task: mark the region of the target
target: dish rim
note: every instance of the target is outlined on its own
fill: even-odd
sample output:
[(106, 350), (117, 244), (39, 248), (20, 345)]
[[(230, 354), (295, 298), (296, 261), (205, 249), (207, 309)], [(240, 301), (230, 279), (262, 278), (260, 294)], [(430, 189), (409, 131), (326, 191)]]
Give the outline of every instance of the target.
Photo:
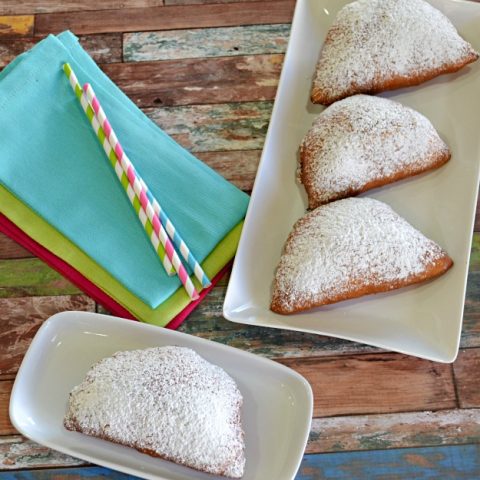
[[(43, 323), (35, 335), (26, 353), (18, 370), (12, 390), (9, 403), (9, 415), (11, 423), (18, 432), (31, 440), (54, 450), (91, 463), (142, 478), (150, 479), (171, 480), (171, 477), (149, 473), (83, 453), (44, 438), (23, 428), (17, 417), (21, 415), (21, 412), (17, 412), (22, 395), (23, 384), (31, 366), (32, 360), (40, 352), (44, 351), (42, 348), (44, 337), (48, 338), (48, 330), (54, 329), (60, 323), (60, 329), (65, 328), (67, 322), (75, 324), (90, 319), (100, 319), (103, 325), (108, 324), (115, 326), (119, 321), (129, 322), (127, 328), (135, 328), (149, 332), (156, 332), (156, 335), (179, 339), (181, 345), (181, 339), (186, 338), (212, 347), (223, 354), (234, 351), (241, 357), (248, 357), (270, 369), (275, 369), (293, 380), (304, 396), (308, 403), (301, 408), (305, 413), (302, 440), (300, 446), (303, 446), (295, 461), (291, 461), (293, 468), (290, 477), (284, 477), (293, 479), (298, 471), (304, 455), (310, 432), (313, 413), (313, 392), (310, 384), (303, 376), (291, 368), (267, 358), (233, 347), (181, 332), (166, 329), (148, 324), (93, 312), (77, 311), (65, 311), (54, 314)], [(106, 440), (101, 440), (122, 449), (129, 448), (122, 445), (116, 445)], [(211, 475), (213, 479), (226, 477)], [(214, 363), (224, 369), (218, 362)], [(159, 458), (158, 461), (169, 462)], [(192, 472), (198, 472), (192, 468)]]
[[(238, 317), (235, 313), (236, 308), (229, 305), (231, 293), (236, 287), (231, 280), (240, 262), (238, 252), (243, 251), (246, 240), (245, 232), (253, 214), (253, 201), (258, 193), (259, 172), (263, 170), (267, 155), (266, 147), (270, 144), (274, 123), (270, 121), (252, 189), (251, 199), (247, 209), (242, 232), (232, 268), (231, 278), (228, 284), (222, 310), (223, 316), (231, 322), (246, 325), (273, 328), (281, 330), (302, 332), (332, 337), (373, 346), (382, 349), (442, 363), (453, 363), (458, 356), (460, 345), (464, 314), (468, 275), (468, 266), (463, 282), (462, 294), (464, 300), (460, 313), (459, 326), (456, 337), (456, 347), (452, 354), (443, 356), (424, 355), (417, 353), (413, 353), (407, 349), (397, 348), (393, 349), (391, 345), (386, 345), (380, 341), (372, 342), (366, 342), (358, 339), (355, 335), (326, 333), (318, 330), (301, 327), (286, 326), (279, 321), (275, 322), (261, 320), (261, 316), (257, 316), (260, 320), (251, 321), (247, 319)], [(296, 31), (301, 28), (301, 24), (298, 20), (300, 9), (310, 0), (297, 0), (292, 21), (292, 27), (272, 110), (271, 119), (277, 119), (277, 112), (280, 104), (279, 100), (287, 75), (285, 66), (289, 64), (290, 57), (294, 55), (292, 44), (292, 40), (296, 35)], [(440, 0), (436, 3), (451, 4), (456, 8), (474, 9), (480, 15), (480, 4), (469, 0)], [(468, 252), (467, 263), (471, 257), (471, 247), (473, 239), (476, 214), (475, 208), (469, 223), (472, 227), (468, 235), (470, 248)], [(477, 174), (477, 187), (474, 194), (474, 204), (477, 205), (480, 194), (478, 186), (480, 181), (480, 168)], [(476, 161), (480, 162), (480, 152)], [(284, 315), (276, 314), (283, 318)], [(309, 104), (313, 105), (309, 99)]]

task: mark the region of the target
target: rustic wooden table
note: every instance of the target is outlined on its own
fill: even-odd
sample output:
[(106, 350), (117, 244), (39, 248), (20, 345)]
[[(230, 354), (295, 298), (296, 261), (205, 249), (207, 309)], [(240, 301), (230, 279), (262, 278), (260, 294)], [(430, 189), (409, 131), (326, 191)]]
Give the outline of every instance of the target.
[[(225, 4), (230, 0), (86, 0), (0, 0), (0, 67), (48, 34), (71, 29), (102, 68), (155, 122), (219, 173), (247, 192), (251, 189), (267, 127), (290, 28), (294, 0), (250, 1)], [(336, 339), (270, 329), (246, 327), (225, 321), (221, 312), (228, 277), (222, 280), (179, 330), (275, 359), (303, 374), (311, 383), (315, 398), (313, 426), (298, 479), (480, 479), (480, 233), (474, 234), (460, 354), (454, 365), (439, 364)], [(98, 305), (50, 268), (4, 236), (0, 235), (0, 471), (0, 476), (16, 479), (125, 477), (124, 475), (91, 465), (40, 446), (20, 436), (10, 424), (8, 414), (9, 395), (19, 364), (36, 330), (50, 315), (63, 310), (103, 311)], [(476, 217), (476, 232), (480, 232), (480, 217)]]

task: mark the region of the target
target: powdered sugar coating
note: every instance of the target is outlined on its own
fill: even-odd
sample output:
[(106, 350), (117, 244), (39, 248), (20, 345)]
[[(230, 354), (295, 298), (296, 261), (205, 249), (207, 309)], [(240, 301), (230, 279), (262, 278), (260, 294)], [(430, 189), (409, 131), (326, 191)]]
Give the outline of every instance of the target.
[(441, 139), (428, 119), (414, 110), (388, 99), (363, 95), (356, 95), (335, 103), (322, 112), (316, 119), (302, 142), (301, 151), (300, 179), (306, 186), (311, 209), (329, 201), (353, 195), (373, 186), (386, 183), (431, 169), (442, 164), (450, 158), (449, 149)]
[(237, 478), (243, 475), (245, 461), (243, 433), (240, 422), (240, 411), (242, 397), (233, 379), (220, 367), (210, 364), (191, 349), (171, 346), (119, 352), (93, 366), (82, 383), (71, 391), (65, 423), (66, 428), (115, 441), (202, 471)]
[[(467, 63), (475, 60), (478, 56), (471, 46), (459, 36), (455, 28), (446, 16), (423, 0), (357, 0), (345, 6), (339, 11), (333, 24), (330, 28), (318, 62), (316, 74), (313, 84), (312, 97), (320, 96), (319, 103), (329, 103), (354, 93), (369, 93), (412, 84), (412, 78), (418, 78), (419, 82), (445, 72), (457, 70)], [(385, 86), (394, 79), (396, 85)]]
[[(287, 241), (275, 276), (272, 309), (281, 313), (287, 313), (331, 302), (358, 289), (373, 287), (384, 284), (392, 284), (392, 289), (400, 282), (404, 285), (411, 279), (421, 274), (438, 260), (448, 256), (436, 243), (427, 238), (382, 202), (368, 198), (349, 198), (324, 205), (307, 214), (296, 223)], [(445, 269), (452, 265), (450, 259)]]

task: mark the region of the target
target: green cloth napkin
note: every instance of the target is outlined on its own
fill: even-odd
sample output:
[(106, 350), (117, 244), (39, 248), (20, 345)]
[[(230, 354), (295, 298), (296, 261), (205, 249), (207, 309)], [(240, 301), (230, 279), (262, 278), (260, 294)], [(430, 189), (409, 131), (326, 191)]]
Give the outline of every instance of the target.
[[(64, 260), (140, 320), (160, 326), (165, 326), (189, 304), (190, 300), (184, 289), (180, 288), (162, 304), (154, 309), (144, 303), (130, 292), (107, 271), (97, 264), (74, 244), (56, 230), (4, 188), (0, 185), (0, 205), (8, 205), (8, 211), (7, 218), (20, 227), (30, 237)], [(241, 222), (221, 240), (215, 249), (202, 263), (202, 267), (209, 277), (213, 278), (234, 256), (240, 236), (243, 222)], [(195, 285), (199, 286), (197, 280), (192, 276)]]

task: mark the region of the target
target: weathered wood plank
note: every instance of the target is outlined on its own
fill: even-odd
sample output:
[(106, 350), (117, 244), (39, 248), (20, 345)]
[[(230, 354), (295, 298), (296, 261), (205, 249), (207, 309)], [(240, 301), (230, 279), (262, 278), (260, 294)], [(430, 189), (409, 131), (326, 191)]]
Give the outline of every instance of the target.
[(454, 364), (454, 376), (461, 408), (480, 407), (480, 348), (474, 348), (476, 349), (471, 349), (460, 351), (457, 359)]
[(0, 14), (28, 14), (49, 13), (58, 12), (102, 10), (119, 8), (119, 6), (126, 8), (142, 8), (160, 6), (163, 4), (163, 0), (123, 0), (120, 2), (117, 0), (103, 0), (100, 2), (97, 0), (84, 0), (80, 1), (76, 0), (23, 0), (19, 2), (18, 0), (2, 0), (0, 3)]
[(13, 385), (13, 380), (2, 380), (0, 383), (0, 435), (9, 435), (17, 433), (10, 421), (9, 414), (9, 404), (10, 396)]
[(242, 2), (228, 4), (228, 8), (220, 4), (214, 4), (200, 5), (195, 8), (188, 6), (172, 6), (110, 10), (103, 11), (101, 15), (93, 15), (89, 12), (77, 12), (40, 14), (36, 16), (35, 27), (35, 33), (39, 35), (58, 32), (69, 29), (78, 34), (117, 32), (128, 32), (213, 27), (259, 24), (266, 24), (287, 23), (291, 22), (295, 0), (276, 0), (272, 1)]
[(262, 55), (197, 59), (168, 60), (159, 62), (117, 63), (103, 66), (104, 71), (139, 107), (186, 105), (269, 100), (274, 99), (284, 55), (278, 54), (271, 55)]
[(377, 348), (340, 339), (293, 331), (242, 325), (227, 321), (222, 315), (222, 308), (226, 287), (214, 288), (199, 306), (179, 328), (180, 331), (238, 348), (260, 355), (271, 358), (291, 358), (315, 356), (347, 355), (356, 353), (373, 352), (379, 352)]
[(0, 16), (0, 36), (22, 36), (33, 35), (34, 21), (34, 15), (14, 15), (12, 16)]
[(33, 256), (30, 252), (22, 247), (14, 241), (4, 234), (0, 232), (0, 259), (28, 258)]
[(474, 229), (475, 232), (479, 232), (480, 230), (480, 195), (478, 196), (476, 213)]
[(357, 414), (401, 412), (423, 410), (434, 410), (455, 408), (456, 402), (451, 366), (432, 362), (398, 354), (388, 353), (377, 353), (343, 357), (309, 358), (299, 359), (291, 358), (278, 360), (283, 364), (297, 371), (307, 379), (312, 387), (314, 398), (314, 417)]
[(480, 409), (463, 410), (457, 409), (432, 412), (416, 412), (376, 415), (354, 416), (313, 419), (309, 440), (306, 453), (319, 453), (341, 451), (386, 449), (398, 448), (480, 443)]
[[(179, 330), (195, 335), (269, 357), (281, 357), (290, 358), (297, 357), (343, 355), (368, 352), (377, 352), (381, 350), (371, 346), (334, 338), (299, 332), (251, 326), (245, 326), (224, 320), (222, 310), (226, 287), (216, 287), (181, 326)], [(461, 344), (462, 348), (480, 346), (480, 317), (477, 310), (476, 317), (470, 316), (464, 326)], [(480, 295), (480, 289), (476, 289), (475, 295)]]
[(79, 36), (79, 40), (84, 49), (88, 52), (97, 63), (102, 64), (106, 64), (120, 62), (122, 61), (122, 35), (119, 33), (106, 33), (108, 34), (84, 35)]
[(19, 435), (0, 437), (0, 470), (11, 470), (52, 467), (64, 467), (86, 465), (87, 463), (81, 460), (61, 453), (38, 444)]
[(0, 298), (11, 297), (38, 296), (61, 295), (68, 295), (80, 293), (79, 289), (54, 270), (37, 258), (23, 258), (25, 259), (4, 260), (0, 260)]
[[(80, 42), (85, 49), (92, 57), (96, 62), (102, 64), (122, 61), (122, 37), (121, 33), (115, 33), (111, 34), (105, 34), (82, 36), (79, 37)], [(6, 65), (18, 55), (32, 48), (41, 38), (36, 37), (28, 38), (2, 38), (0, 35), (0, 69)]]
[[(165, 0), (165, 5), (195, 5), (213, 3), (230, 3), (238, 1), (239, 0)], [(241, 0), (245, 2), (254, 1), (259, 1), (257, 0)], [(480, 2), (480, 0), (471, 0), (469, 1)]]
[(242, 151), (199, 152), (195, 153), (197, 157), (219, 173), (226, 179), (244, 191), (249, 192), (251, 191), (261, 155), (261, 150), (244, 150)]
[[(296, 478), (298, 480), (416, 480), (439, 479), (471, 480), (480, 476), (480, 445), (454, 445), (450, 446), (416, 448), (333, 453), (305, 455)], [(127, 480), (135, 477), (101, 467), (84, 467), (4, 472), (0, 473), (0, 478), (7, 480), (49, 480), (53, 478), (58, 478), (64, 480), (74, 480), (80, 478), (87, 478), (94, 480), (108, 478)]]
[(198, 58), (243, 55), (284, 53), (287, 45), (290, 29), (290, 24), (267, 24), (236, 27), (227, 27), (151, 32), (138, 32), (125, 34), (123, 40), (123, 53), (125, 62), (153, 61), (192, 58)]
[(84, 295), (72, 295), (74, 296), (32, 297), (0, 299), (1, 320), (0, 325), (0, 376), (15, 374), (32, 339), (43, 322), (51, 316), (59, 312), (68, 310), (95, 311), (95, 301)]
[[(239, 0), (165, 0), (165, 5), (195, 5), (213, 3), (230, 3), (238, 1)], [(245, 2), (254, 1), (258, 1), (256, 0), (241, 0)]]
[[(311, 432), (306, 450), (307, 453), (320, 453), (342, 451), (387, 449), (413, 447), (469, 444), (480, 443), (480, 409), (469, 410), (449, 410), (434, 412), (421, 412), (394, 414), (340, 417), (313, 419)], [(42, 468), (51, 466), (62, 467), (85, 465), (83, 461), (60, 453), (37, 444), (19, 435), (0, 437), (0, 468), (5, 470)]]
[(474, 232), (472, 240), (470, 262), (469, 267), (470, 265), (470, 270), (473, 271), (480, 272), (480, 235)]
[[(375, 348), (338, 339), (282, 330), (254, 327), (247, 327), (226, 321), (222, 316), (222, 305), (224, 300), (226, 280), (215, 289), (181, 327), (182, 331), (201, 336), (205, 338), (245, 349), (255, 353), (271, 357), (285, 357), (326, 356), (377, 351)], [(462, 346), (480, 346), (480, 304), (478, 300), (480, 296), (480, 282), (471, 279), (480, 280), (480, 275), (476, 272), (470, 274), (468, 286), (466, 313)], [(27, 283), (33, 284), (33, 291), (50, 273), (49, 268), (37, 259), (30, 259), (37, 266), (32, 270), (41, 272), (18, 288), (10, 286), (12, 293), (31, 292), (31, 288)], [(54, 294), (62, 293), (62, 289), (53, 280), (53, 285), (48, 283), (42, 287), (51, 290)], [(475, 252), (479, 242), (475, 240), (472, 258), (472, 269), (477, 268), (476, 256)], [(4, 306), (0, 311), (6, 311), (19, 301), (15, 298), (11, 300), (10, 307)], [(0, 265), (11, 265), (15, 263), (0, 262)], [(24, 268), (30, 273), (32, 269), (28, 265)], [(18, 271), (17, 265), (12, 271)], [(63, 280), (59, 275), (56, 280)], [(49, 274), (42, 274), (45, 270)], [(475, 239), (480, 237), (477, 233)], [(10, 272), (14, 278), (15, 273)], [(37, 301), (33, 297), (32, 302)]]
[(466, 294), (464, 312), (461, 341), (461, 347), (480, 347), (480, 272), (476, 271), (470, 271), (468, 278), (467, 289)]
[[(261, 150), (263, 145), (268, 127), (273, 102), (246, 102), (240, 103), (197, 105), (162, 108), (148, 108), (143, 110), (149, 117), (177, 141), (190, 151), (195, 152), (227, 151), (234, 150)], [(250, 179), (253, 183), (254, 176)]]
[(465, 303), (461, 342), (461, 347), (480, 347), (480, 233), (474, 233), (472, 243), (467, 287)]
[[(280, 362), (299, 372), (310, 382), (314, 393), (314, 417), (325, 417), (337, 415), (376, 413), (387, 413), (407, 411), (450, 409), (455, 407), (455, 395), (451, 373), (450, 365), (438, 364), (397, 354), (378, 353), (344, 357), (336, 357), (296, 359), (281, 359)], [(0, 381), (0, 391), (4, 392), (0, 397), (0, 436), (14, 433), (8, 421), (8, 404), (11, 382)]]
[(480, 445), (460, 445), (458, 446), (450, 446), (389, 450), (381, 450), (344, 453), (345, 452), (310, 455), (305, 455), (295, 480), (413, 480), (431, 480), (435, 479), (452, 480), (471, 480), (480, 477)]
[(134, 480), (138, 478), (134, 476), (125, 474), (120, 472), (101, 467), (89, 466), (84, 467), (70, 468), (60, 468), (20, 471), (0, 472), (0, 478), (3, 480), (78, 480), (82, 478), (86, 478), (90, 480), (105, 480), (107, 477), (115, 480)]

